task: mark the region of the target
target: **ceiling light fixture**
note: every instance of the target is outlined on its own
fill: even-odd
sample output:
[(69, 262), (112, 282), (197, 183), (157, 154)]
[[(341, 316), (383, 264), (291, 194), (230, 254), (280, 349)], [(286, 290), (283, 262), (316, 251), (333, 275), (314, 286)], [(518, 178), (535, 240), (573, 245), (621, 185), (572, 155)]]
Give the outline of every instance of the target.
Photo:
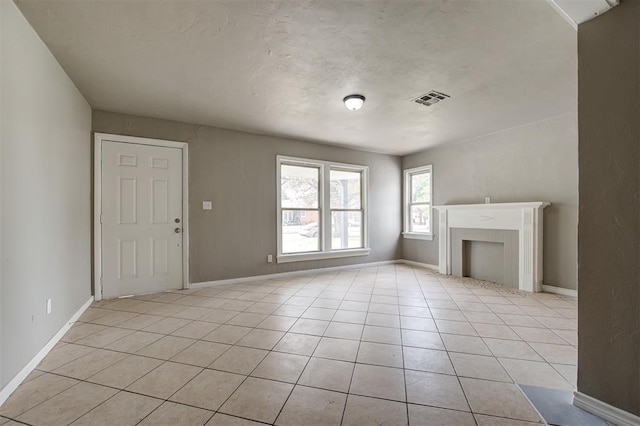
[(365, 97), (361, 95), (354, 94), (352, 95), (346, 96), (343, 100), (344, 103), (347, 109), (354, 111), (361, 109), (364, 103), (365, 99)]

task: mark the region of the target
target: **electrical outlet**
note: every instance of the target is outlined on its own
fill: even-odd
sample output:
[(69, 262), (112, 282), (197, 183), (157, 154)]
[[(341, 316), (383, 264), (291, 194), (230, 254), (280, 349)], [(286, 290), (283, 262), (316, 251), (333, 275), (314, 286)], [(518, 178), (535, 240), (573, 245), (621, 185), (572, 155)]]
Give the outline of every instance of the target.
[(50, 297), (46, 302), (46, 311), (47, 315), (51, 314), (52, 310), (52, 300)]
[(267, 261), (268, 263), (272, 263), (273, 261), (273, 257), (270, 253), (268, 256), (267, 254)]
[(489, 197), (485, 197), (484, 200), (485, 204), (490, 204), (491, 202), (491, 198)]
[(210, 201), (203, 201), (202, 204), (202, 209), (205, 210), (212, 210), (212, 202)]

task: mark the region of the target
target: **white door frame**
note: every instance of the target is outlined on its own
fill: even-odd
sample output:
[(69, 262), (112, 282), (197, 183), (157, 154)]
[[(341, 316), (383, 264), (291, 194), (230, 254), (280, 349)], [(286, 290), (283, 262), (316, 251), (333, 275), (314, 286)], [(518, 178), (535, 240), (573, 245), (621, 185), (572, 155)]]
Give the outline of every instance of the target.
[(182, 184), (183, 242), (182, 246), (183, 256), (183, 273), (182, 288), (186, 289), (190, 287), (189, 278), (189, 235), (188, 174), (188, 143), (182, 142), (109, 134), (95, 132), (94, 137), (94, 278), (95, 300), (101, 300), (103, 292), (102, 283), (102, 227), (101, 223), (102, 207), (101, 197), (102, 173), (102, 142), (114, 142), (175, 148), (182, 149)]

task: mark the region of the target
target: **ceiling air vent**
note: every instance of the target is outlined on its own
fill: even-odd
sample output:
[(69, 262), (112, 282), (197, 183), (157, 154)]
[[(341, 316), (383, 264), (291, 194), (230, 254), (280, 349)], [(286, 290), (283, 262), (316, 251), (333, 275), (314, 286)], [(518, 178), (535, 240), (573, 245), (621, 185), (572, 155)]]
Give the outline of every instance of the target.
[(451, 96), (437, 91), (432, 90), (426, 94), (419, 97), (412, 101), (425, 106), (430, 106), (437, 103), (445, 100)]

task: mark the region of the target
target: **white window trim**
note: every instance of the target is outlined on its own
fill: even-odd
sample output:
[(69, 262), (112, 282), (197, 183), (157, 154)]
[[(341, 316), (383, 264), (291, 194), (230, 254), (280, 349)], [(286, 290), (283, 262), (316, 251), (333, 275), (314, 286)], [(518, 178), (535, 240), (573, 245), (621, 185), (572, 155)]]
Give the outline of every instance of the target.
[[(277, 263), (282, 263), (361, 256), (366, 256), (370, 253), (368, 225), (368, 176), (369, 170), (368, 166), (334, 162), (278, 155), (276, 167), (277, 209)], [(331, 250), (331, 232), (324, 234), (320, 242), (320, 251), (286, 254), (282, 254), (282, 235), (281, 180), (281, 167), (282, 163), (295, 165), (320, 167), (320, 179), (322, 183), (320, 187), (319, 228), (323, 230), (331, 227), (330, 191), (325, 191), (325, 188), (330, 188), (330, 168), (336, 168), (357, 171), (362, 173), (361, 201), (363, 208), (362, 227), (363, 248), (351, 249), (341, 249)]]
[[(407, 239), (430, 240), (429, 241), (433, 240), (434, 235), (433, 230), (433, 190), (434, 182), (433, 169), (432, 165), (425, 165), (404, 170), (404, 203), (403, 222), (404, 224), (402, 236)], [(415, 174), (425, 173), (426, 172), (430, 173), (430, 206), (432, 210), (429, 216), (430, 226), (429, 225), (430, 233), (414, 232), (410, 232), (410, 224), (411, 186), (411, 176)]]

